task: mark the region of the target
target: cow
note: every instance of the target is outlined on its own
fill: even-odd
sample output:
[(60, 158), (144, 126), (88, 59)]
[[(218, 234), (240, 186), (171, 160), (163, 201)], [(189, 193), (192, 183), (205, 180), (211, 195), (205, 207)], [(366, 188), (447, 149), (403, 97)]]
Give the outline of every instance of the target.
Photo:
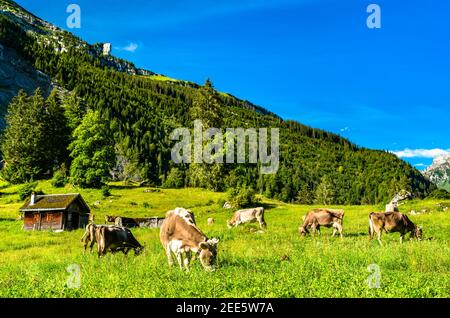
[(133, 248), (135, 255), (139, 255), (144, 247), (138, 242), (129, 229), (122, 227), (117, 226), (113, 226), (100, 226), (95, 229), (95, 233), (96, 239), (98, 246), (98, 256), (100, 257), (105, 255), (109, 250), (113, 253), (118, 251), (122, 251), (126, 256), (130, 250)]
[(173, 255), (175, 255), (181, 271), (184, 267), (188, 273), (190, 263), (194, 256), (198, 256), (201, 264), (206, 271), (214, 271), (216, 266), (217, 248), (219, 240), (216, 238), (210, 239), (197, 227), (193, 213), (189, 210), (182, 208), (177, 208), (174, 210), (168, 211), (160, 229), (160, 240), (166, 254), (168, 260), (169, 266), (173, 266)]
[(236, 211), (233, 216), (232, 219), (227, 222), (228, 229), (229, 228), (236, 227), (241, 224), (255, 222), (257, 221), (259, 224), (261, 229), (266, 229), (267, 225), (264, 219), (264, 208), (262, 207), (256, 207), (258, 208), (245, 209)]
[(214, 224), (215, 222), (214, 218), (208, 218), (207, 220), (207, 224), (210, 225)]
[(402, 243), (405, 235), (409, 232), (411, 238), (415, 237), (414, 238), (420, 241), (422, 238), (422, 228), (416, 225), (409, 219), (407, 215), (397, 212), (371, 212), (369, 215), (369, 238), (371, 242), (375, 232), (379, 243), (382, 247), (381, 235), (383, 230), (387, 233), (396, 232), (400, 232), (400, 243)]
[(106, 222), (112, 222), (117, 226), (123, 226), (129, 228), (137, 227), (152, 228), (159, 228), (162, 223), (163, 219), (161, 218), (155, 217), (137, 218), (133, 218), (118, 216), (108, 216), (108, 214), (105, 218)]
[(118, 216), (114, 216), (106, 215), (105, 218), (105, 222), (110, 222), (114, 223), (116, 222), (116, 218), (118, 218)]
[(340, 210), (320, 208), (311, 211), (305, 216), (303, 218), (303, 224), (299, 228), (299, 234), (303, 236), (309, 233), (309, 227), (315, 236), (316, 232), (320, 235), (320, 226), (329, 227), (333, 227), (333, 238), (338, 230), (341, 238), (342, 238), (344, 211), (345, 210), (339, 209)]
[(80, 242), (84, 242), (84, 251), (86, 251), (87, 247), (87, 246), (90, 242), (90, 251), (92, 252), (93, 247), (96, 242), (95, 232), (97, 227), (98, 226), (93, 223), (90, 223), (86, 225), (85, 232), (82, 237)]

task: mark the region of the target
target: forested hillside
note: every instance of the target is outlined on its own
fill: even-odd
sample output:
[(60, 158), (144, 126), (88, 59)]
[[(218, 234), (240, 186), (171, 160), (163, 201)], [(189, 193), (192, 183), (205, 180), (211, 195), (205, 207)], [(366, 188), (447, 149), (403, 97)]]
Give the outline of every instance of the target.
[[(271, 198), (308, 204), (315, 202), (319, 203), (360, 204), (386, 202), (400, 189), (405, 189), (422, 198), (435, 187), (410, 165), (387, 152), (363, 149), (332, 133), (308, 127), (296, 122), (283, 120), (274, 114), (243, 100), (216, 91), (209, 81), (203, 86), (183, 81), (164, 81), (152, 79), (152, 72), (137, 74), (128, 72), (115, 67), (117, 60), (105, 60), (95, 48), (65, 31), (58, 31), (58, 42), (52, 41), (53, 31), (39, 25), (40, 33), (26, 28), (28, 21), (17, 22), (17, 15), (2, 11), (0, 18), (0, 44), (14, 50), (18, 55), (51, 78), (56, 90), (48, 97), (36, 92), (32, 97), (22, 94), (14, 99), (6, 118), (8, 126), (2, 140), (2, 151), (4, 162), (3, 177), (12, 182), (23, 182), (44, 177), (50, 177), (56, 172), (83, 186), (100, 186), (105, 180), (105, 171), (117, 179), (135, 181), (164, 187), (197, 186), (218, 190), (244, 186), (251, 187)], [(170, 152), (174, 144), (168, 136), (177, 127), (191, 127), (194, 119), (212, 120), (221, 127), (280, 127), (281, 156), (280, 168), (275, 175), (259, 175), (257, 164), (243, 164), (209, 165), (203, 164), (173, 165)], [(27, 144), (26, 139), (40, 135), (35, 144), (48, 158), (53, 154), (58, 156), (48, 160), (31, 160), (33, 148), (22, 146), (11, 152), (11, 144)], [(89, 141), (93, 138), (101, 138), (102, 162), (87, 167), (79, 157), (97, 156), (97, 151)], [(64, 151), (52, 151), (52, 145), (40, 140), (54, 139), (57, 133), (65, 139), (57, 142)], [(21, 111), (37, 116), (28, 118), (22, 130), (15, 120)], [(42, 109), (55, 125), (42, 125)], [(33, 126), (39, 126), (39, 130), (32, 134), (22, 131)], [(12, 1), (0, 0), (1, 6), (12, 5)], [(208, 118), (207, 108), (214, 111), (214, 118)], [(90, 133), (82, 133), (80, 127), (84, 127)]]

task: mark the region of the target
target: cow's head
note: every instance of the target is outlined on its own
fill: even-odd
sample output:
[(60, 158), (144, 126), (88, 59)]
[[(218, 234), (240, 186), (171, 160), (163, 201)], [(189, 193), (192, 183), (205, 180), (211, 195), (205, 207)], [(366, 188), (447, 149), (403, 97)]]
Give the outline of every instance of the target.
[(216, 265), (217, 253), (217, 248), (219, 240), (220, 239), (214, 238), (213, 238), (199, 244), (200, 253), (199, 256), (200, 261), (203, 267), (208, 271), (214, 271)]
[(412, 233), (414, 237), (415, 238), (420, 241), (421, 239), (422, 241), (422, 233), (423, 235), (422, 227), (420, 226), (416, 226), (413, 231)]
[(227, 220), (227, 226), (228, 228), (232, 228), (235, 224), (236, 223), (232, 220)]
[(308, 229), (304, 226), (300, 226), (298, 230), (299, 230), (299, 234), (302, 236), (304, 236), (309, 233)]
[(143, 251), (144, 247), (143, 246), (139, 246), (139, 247), (134, 248), (134, 251), (135, 255), (140, 255)]

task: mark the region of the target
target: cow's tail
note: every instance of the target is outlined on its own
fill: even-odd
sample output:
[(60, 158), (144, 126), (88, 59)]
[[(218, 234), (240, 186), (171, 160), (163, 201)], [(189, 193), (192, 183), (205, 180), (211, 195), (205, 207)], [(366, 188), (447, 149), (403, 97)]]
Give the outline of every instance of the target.
[(86, 224), (85, 232), (82, 237), (81, 240), (81, 242), (84, 242), (86, 237), (88, 236), (90, 232), (88, 228), (90, 225), (89, 223), (87, 226)]
[(374, 226), (373, 222), (372, 217), (374, 213), (375, 212), (371, 212), (369, 215), (369, 239), (372, 240), (373, 238), (374, 230)]

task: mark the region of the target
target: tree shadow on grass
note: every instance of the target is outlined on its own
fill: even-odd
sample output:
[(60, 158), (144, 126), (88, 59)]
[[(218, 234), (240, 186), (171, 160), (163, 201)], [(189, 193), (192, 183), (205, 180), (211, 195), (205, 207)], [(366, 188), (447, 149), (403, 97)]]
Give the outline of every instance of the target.
[(346, 237), (357, 237), (368, 236), (368, 233), (364, 232), (354, 233), (347, 233), (343, 232), (344, 239)]
[(259, 206), (263, 207), (265, 210), (272, 209), (276, 208), (277, 206), (276, 204), (268, 203), (260, 203)]
[(16, 220), (15, 218), (6, 218), (0, 217), (0, 222), (7, 221), (18, 221), (20, 220)]
[(109, 187), (112, 191), (112, 189), (116, 190), (133, 189), (140, 189), (140, 188), (144, 189), (145, 188), (134, 185), (109, 185)]

